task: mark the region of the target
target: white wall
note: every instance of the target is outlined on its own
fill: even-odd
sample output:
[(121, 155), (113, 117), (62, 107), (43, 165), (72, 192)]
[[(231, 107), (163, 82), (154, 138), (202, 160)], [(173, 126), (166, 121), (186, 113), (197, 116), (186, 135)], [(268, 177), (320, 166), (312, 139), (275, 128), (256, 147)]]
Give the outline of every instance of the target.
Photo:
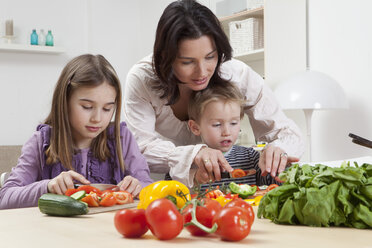
[[(153, 44), (157, 22), (164, 8), (172, 0), (141, 0), (133, 1), (111, 0), (102, 1), (96, 0), (56, 0), (52, 2), (47, 0), (0, 0), (0, 27), (4, 26), (4, 21), (9, 18), (14, 19), (17, 42), (27, 44), (30, 31), (34, 28), (52, 29), (56, 45), (66, 46), (67, 52), (61, 55), (35, 54), (0, 52), (0, 145), (22, 144), (28, 139), (38, 123), (42, 122), (48, 112), (54, 85), (63, 67), (71, 58), (86, 52), (101, 53), (113, 64), (123, 84), (126, 75), (132, 64), (151, 52)], [(372, 139), (372, 108), (369, 100), (372, 89), (370, 81), (372, 36), (370, 26), (372, 18), (368, 11), (372, 6), (371, 1), (357, 0), (352, 3), (345, 0), (310, 0), (310, 60), (311, 68), (327, 73), (338, 81), (347, 92), (350, 103), (350, 110), (320, 111), (313, 112), (313, 160), (333, 160), (372, 154), (371, 150), (353, 144), (347, 136), (350, 131)], [(265, 52), (279, 63), (300, 60), (300, 66), (304, 64), (302, 50), (291, 49), (284, 57), (276, 57), (270, 48)], [(274, 88), (279, 79), (290, 72), (279, 67), (264, 69), (272, 72), (268, 74), (267, 81)], [(279, 11), (285, 5), (279, 5), (271, 9), (265, 10), (265, 23), (269, 12), (284, 21), (283, 12)], [(286, 113), (295, 120), (304, 131), (304, 116), (301, 111)], [(275, 44), (280, 45), (281, 40), (280, 35), (287, 37), (290, 32), (285, 33), (276, 33)], [(292, 4), (300, 4), (295, 0), (281, 0), (288, 4), (285, 10), (290, 11)], [(200, 2), (212, 8), (216, 0), (202, 0)], [(303, 50), (303, 42), (300, 37), (293, 43)], [(0, 28), (0, 36), (5, 31)], [(290, 17), (297, 13), (285, 16)], [(290, 18), (285, 19), (290, 22)]]
[(343, 159), (352, 157), (372, 155), (372, 150), (354, 144), (348, 136), (349, 131), (372, 140), (372, 106), (371, 101), (372, 85), (371, 81), (372, 63), (372, 31), (371, 27), (372, 17), (370, 11), (372, 7), (372, 1), (358, 0), (353, 1), (343, 0), (310, 0), (309, 4), (310, 16), (310, 65), (312, 69), (324, 72), (337, 80), (346, 92), (349, 102), (350, 108), (346, 110), (322, 111), (313, 112), (313, 148), (314, 160), (328, 160)]
[[(67, 52), (60, 55), (8, 52), (0, 51), (0, 145), (17, 145), (22, 144), (30, 137), (36, 126), (44, 120), (49, 111), (54, 86), (62, 69), (68, 61), (74, 57), (84, 53), (102, 54), (109, 60), (116, 70), (123, 85), (125, 81), (126, 75), (132, 65), (152, 51), (157, 23), (164, 9), (173, 0), (138, 0), (134, 1), (110, 0), (57, 0), (53, 1), (43, 0), (0, 0), (0, 36), (4, 35), (4, 24), (7, 19), (14, 19), (15, 43), (28, 44), (30, 33), (35, 27), (38, 31), (42, 28), (46, 30), (51, 29), (54, 35), (55, 45), (65, 47)], [(209, 0), (199, 1), (208, 6)]]
[[(372, 32), (370, 26), (372, 19), (369, 11), (372, 7), (372, 1), (358, 0), (352, 2), (345, 0), (309, 0), (309, 47), (310, 69), (324, 72), (338, 81), (345, 91), (351, 108), (344, 110), (330, 110), (314, 111), (312, 122), (312, 161), (344, 160), (348, 158), (372, 155), (372, 150), (354, 144), (348, 136), (349, 131), (372, 140), (372, 105), (369, 100), (372, 89), (370, 72), (372, 68), (372, 61), (371, 56)], [(267, 82), (273, 89), (282, 80), (294, 73), (305, 69), (306, 62), (304, 41), (305, 35), (305, 0), (266, 0), (265, 9), (265, 58), (267, 78)], [(299, 110), (286, 111), (287, 115), (295, 121), (306, 135), (306, 125), (303, 112)], [(305, 162), (309, 159), (308, 149), (302, 158)]]
[[(283, 80), (289, 77), (295, 73), (306, 69), (306, 25), (306, 0), (265, 0), (265, 14), (264, 28), (265, 48), (265, 83), (273, 89)], [(306, 130), (304, 115), (302, 111), (291, 110), (285, 112), (288, 117), (294, 120), (301, 129), (305, 138)], [(308, 160), (309, 152), (306, 150), (301, 159)]]
[(31, 135), (37, 124), (43, 121), (49, 110), (53, 88), (63, 67), (69, 59), (86, 51), (86, 1), (78, 1), (70, 0), (58, 1), (36, 0), (32, 1), (20, 0), (0, 0), (0, 21), (2, 29), (1, 35), (4, 35), (4, 21), (9, 18), (13, 18), (16, 39), (17, 43), (29, 44), (29, 35), (32, 29), (51, 29), (54, 35), (56, 45), (67, 47), (67, 53), (61, 55), (39, 54), (26, 53), (0, 52), (0, 118), (1, 123), (0, 134), (0, 145), (23, 144)]

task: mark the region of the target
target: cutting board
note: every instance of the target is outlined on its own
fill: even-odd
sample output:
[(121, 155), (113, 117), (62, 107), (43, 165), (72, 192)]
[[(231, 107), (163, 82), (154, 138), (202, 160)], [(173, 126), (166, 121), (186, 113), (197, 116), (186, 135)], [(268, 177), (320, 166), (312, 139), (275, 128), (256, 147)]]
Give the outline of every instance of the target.
[(133, 201), (135, 202), (121, 205), (116, 205), (108, 207), (90, 207), (89, 210), (88, 214), (93, 214), (105, 212), (115, 211), (121, 209), (136, 208), (139, 202), (139, 200), (135, 200)]

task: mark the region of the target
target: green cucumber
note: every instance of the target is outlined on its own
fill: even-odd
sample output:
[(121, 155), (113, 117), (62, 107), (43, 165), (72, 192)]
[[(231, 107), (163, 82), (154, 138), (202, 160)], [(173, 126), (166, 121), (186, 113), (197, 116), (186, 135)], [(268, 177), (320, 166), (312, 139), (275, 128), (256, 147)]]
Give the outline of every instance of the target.
[(85, 190), (80, 190), (82, 191), (78, 191), (71, 195), (70, 197), (74, 198), (72, 199), (80, 200), (86, 196), (86, 194)]
[(40, 212), (50, 215), (57, 216), (70, 216), (87, 214), (89, 210), (87, 205), (80, 201), (76, 200), (69, 196), (53, 194), (51, 193), (46, 193), (41, 196), (38, 201), (38, 205)]

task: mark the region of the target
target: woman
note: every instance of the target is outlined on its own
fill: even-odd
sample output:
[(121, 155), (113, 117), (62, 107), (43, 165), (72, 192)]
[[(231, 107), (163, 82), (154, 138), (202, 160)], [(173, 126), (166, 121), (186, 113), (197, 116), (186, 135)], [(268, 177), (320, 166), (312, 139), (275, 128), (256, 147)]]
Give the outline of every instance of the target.
[(231, 171), (232, 169), (220, 151), (209, 148), (201, 143), (200, 138), (192, 134), (187, 125), (188, 116), (187, 108), (191, 93), (214, 85), (223, 83), (227, 80), (235, 83), (247, 100), (245, 112), (248, 116), (254, 132), (256, 140), (270, 142), (261, 155), (259, 164), (264, 176), (269, 173), (274, 177), (283, 170), (289, 162), (299, 161), (294, 156), (301, 156), (304, 148), (300, 132), (296, 125), (283, 114), (271, 90), (265, 85), (262, 78), (244, 63), (231, 58), (232, 49), (225, 34), (221, 28), (217, 17), (206, 7), (192, 0), (183, 0), (171, 3), (164, 11), (159, 21), (157, 28), (153, 54), (134, 65), (128, 74), (125, 89), (125, 100), (124, 113), (127, 124), (135, 136), (141, 151), (147, 159), (151, 171), (161, 173), (169, 172), (171, 177), (184, 183), (190, 187), (194, 184), (194, 180), (200, 183), (204, 183), (210, 180), (220, 180), (220, 171)]

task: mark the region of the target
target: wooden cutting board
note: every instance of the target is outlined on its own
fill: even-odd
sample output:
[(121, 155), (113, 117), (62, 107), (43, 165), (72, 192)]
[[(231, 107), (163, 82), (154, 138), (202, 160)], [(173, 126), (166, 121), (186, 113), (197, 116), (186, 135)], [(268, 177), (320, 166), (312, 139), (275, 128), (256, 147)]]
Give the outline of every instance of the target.
[(93, 214), (105, 212), (115, 211), (121, 209), (136, 208), (139, 202), (139, 200), (135, 200), (133, 201), (135, 202), (121, 205), (116, 205), (109, 207), (90, 207), (89, 210), (88, 214)]

